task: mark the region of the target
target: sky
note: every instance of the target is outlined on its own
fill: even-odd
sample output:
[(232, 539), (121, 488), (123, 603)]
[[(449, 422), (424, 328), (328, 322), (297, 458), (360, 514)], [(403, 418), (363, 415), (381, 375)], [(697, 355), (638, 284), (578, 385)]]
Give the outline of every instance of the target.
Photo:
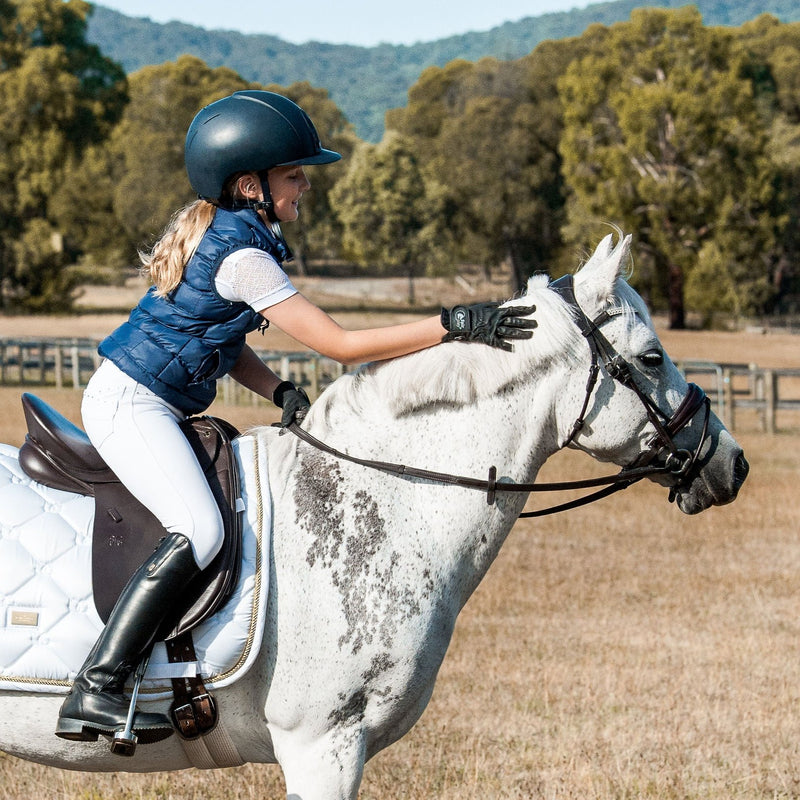
[(155, 22), (179, 21), (209, 29), (235, 30), (245, 33), (268, 33), (297, 45), (313, 40), (327, 43), (372, 46), (380, 43), (403, 44), (435, 40), (462, 33), (488, 30), (507, 21), (516, 21), (525, 17), (586, 7), (592, 0), (391, 0), (304, 0), (276, 3), (271, 0), (103, 0), (95, 3), (134, 17), (148, 17)]

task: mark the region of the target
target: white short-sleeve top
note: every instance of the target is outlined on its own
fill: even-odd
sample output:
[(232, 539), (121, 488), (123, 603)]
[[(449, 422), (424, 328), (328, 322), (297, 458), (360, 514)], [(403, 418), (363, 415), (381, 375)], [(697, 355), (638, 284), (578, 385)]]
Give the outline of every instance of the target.
[(215, 277), (215, 287), (222, 298), (234, 302), (245, 302), (259, 313), (294, 295), (298, 292), (280, 265), (272, 256), (262, 250), (254, 248), (245, 248), (234, 252), (223, 259)]

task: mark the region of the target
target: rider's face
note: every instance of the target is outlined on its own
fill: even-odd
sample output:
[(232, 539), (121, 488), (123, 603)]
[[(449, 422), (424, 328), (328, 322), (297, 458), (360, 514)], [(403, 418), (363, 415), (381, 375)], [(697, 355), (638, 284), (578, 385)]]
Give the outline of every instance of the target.
[(269, 188), (272, 197), (274, 214), (280, 222), (294, 221), (298, 218), (300, 197), (309, 189), (311, 185), (302, 166), (285, 166), (272, 168), (268, 173)]

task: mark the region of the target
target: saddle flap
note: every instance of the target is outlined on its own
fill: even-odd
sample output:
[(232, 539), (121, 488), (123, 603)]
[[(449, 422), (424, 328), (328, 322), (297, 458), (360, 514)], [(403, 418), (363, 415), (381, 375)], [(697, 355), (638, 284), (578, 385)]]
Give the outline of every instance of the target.
[(240, 477), (230, 441), (240, 434), (235, 427), (223, 420), (210, 416), (188, 419), (182, 426), (204, 472), (223, 518), (225, 535), (220, 551), (206, 570), (201, 573), (196, 582), (200, 592), (168, 637), (173, 637), (190, 630), (210, 616), (225, 603), (238, 580), (241, 563), (242, 545), (242, 533), (241, 514), (238, 503), (241, 497)]
[[(226, 602), (238, 579), (242, 549), (241, 518), (236, 509), (236, 502), (240, 495), (239, 477), (230, 442), (239, 433), (227, 422), (211, 417), (197, 417), (184, 421), (181, 426), (197, 457), (220, 509), (225, 527), (225, 538), (220, 551), (208, 567), (175, 600), (174, 614), (170, 618), (173, 629), (161, 633), (168, 638), (190, 630), (209, 617)], [(129, 578), (157, 547), (166, 532), (159, 522), (119, 481), (95, 486), (95, 515), (92, 550), (92, 573), (95, 606), (101, 619), (105, 623)]]

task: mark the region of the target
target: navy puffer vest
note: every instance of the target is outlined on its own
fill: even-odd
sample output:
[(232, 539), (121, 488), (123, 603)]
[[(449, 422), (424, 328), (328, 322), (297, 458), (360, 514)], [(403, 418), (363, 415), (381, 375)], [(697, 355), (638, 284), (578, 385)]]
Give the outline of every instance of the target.
[(100, 343), (99, 354), (112, 361), (124, 372), (187, 415), (202, 412), (211, 404), (216, 394), (216, 380), (231, 371), (244, 346), (246, 335), (264, 323), (263, 317), (244, 302), (229, 302), (216, 292), (214, 279), (221, 260), (236, 250), (253, 247), (266, 251), (280, 262), (286, 257), (284, 247), (251, 209), (233, 211), (217, 209), (214, 220), (188, 264), (181, 282), (169, 296), (160, 298), (152, 287), (132, 311), (128, 320)]

